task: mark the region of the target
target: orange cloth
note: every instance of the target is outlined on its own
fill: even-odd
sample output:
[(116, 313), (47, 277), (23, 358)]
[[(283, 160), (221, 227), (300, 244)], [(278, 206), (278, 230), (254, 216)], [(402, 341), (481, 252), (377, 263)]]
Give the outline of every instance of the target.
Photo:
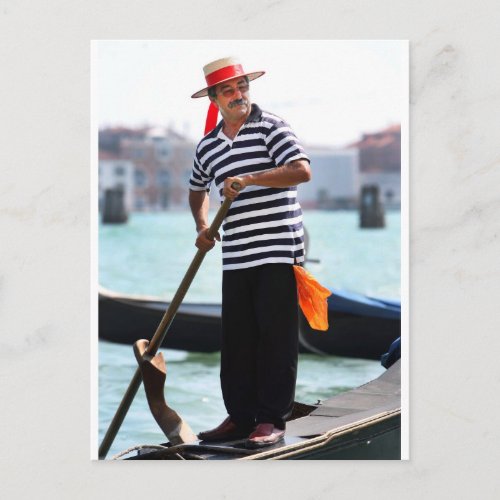
[(296, 280), (300, 306), (312, 329), (326, 331), (328, 328), (328, 318), (327, 297), (333, 293), (324, 287), (308, 272), (301, 266), (293, 265)]

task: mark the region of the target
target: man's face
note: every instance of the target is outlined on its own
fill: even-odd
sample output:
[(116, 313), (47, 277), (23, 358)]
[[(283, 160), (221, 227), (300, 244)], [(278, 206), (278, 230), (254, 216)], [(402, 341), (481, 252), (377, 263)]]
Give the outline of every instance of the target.
[(244, 77), (237, 77), (217, 85), (216, 88), (216, 96), (215, 101), (223, 117), (230, 120), (237, 120), (246, 118), (250, 112), (251, 106), (248, 83), (246, 81)]

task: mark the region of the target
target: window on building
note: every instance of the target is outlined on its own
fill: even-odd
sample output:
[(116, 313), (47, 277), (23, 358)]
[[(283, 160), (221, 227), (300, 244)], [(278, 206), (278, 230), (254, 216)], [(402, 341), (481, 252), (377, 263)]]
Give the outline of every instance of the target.
[(157, 181), (160, 186), (165, 187), (169, 186), (170, 182), (170, 173), (166, 170), (163, 169), (157, 172)]
[(158, 157), (164, 159), (168, 157), (170, 153), (170, 151), (167, 147), (163, 146), (157, 150)]
[(145, 173), (141, 170), (135, 170), (134, 176), (135, 178), (135, 185), (138, 187), (145, 187), (147, 183), (147, 178)]
[(124, 166), (120, 165), (116, 165), (114, 168), (114, 172), (115, 176), (119, 177), (123, 177), (125, 174), (125, 170)]
[(168, 191), (163, 191), (160, 196), (160, 205), (162, 209), (168, 209), (170, 197)]

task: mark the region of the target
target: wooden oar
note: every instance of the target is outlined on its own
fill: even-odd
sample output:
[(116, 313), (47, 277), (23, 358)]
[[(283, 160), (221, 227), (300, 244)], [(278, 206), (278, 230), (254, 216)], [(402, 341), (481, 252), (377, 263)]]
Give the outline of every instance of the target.
[[(194, 278), (207, 252), (199, 249), (196, 254), (168, 308), (163, 317), (150, 343), (146, 352), (148, 356), (154, 356), (160, 347), (167, 332), (176, 314), (178, 309)], [(141, 384), (142, 378), (141, 369), (138, 367), (129, 385), (99, 448), (99, 459), (104, 459), (108, 452)], [(232, 200), (226, 198), (217, 213), (208, 231), (207, 235), (209, 239), (214, 239), (230, 207)], [(239, 190), (240, 185), (236, 183), (232, 184), (233, 189)]]

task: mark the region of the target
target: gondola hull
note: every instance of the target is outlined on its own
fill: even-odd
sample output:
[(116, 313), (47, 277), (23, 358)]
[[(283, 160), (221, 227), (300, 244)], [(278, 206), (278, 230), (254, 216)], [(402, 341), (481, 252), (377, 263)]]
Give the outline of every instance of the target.
[[(321, 332), (311, 329), (301, 313), (299, 338), (300, 352), (371, 359), (379, 359), (388, 349), (393, 340), (400, 336), (400, 313), (397, 304), (387, 304), (366, 297), (347, 295), (342, 292), (335, 292), (329, 300), (329, 331)], [(101, 289), (99, 293), (99, 339), (107, 341), (131, 345), (140, 338), (152, 338), (169, 304), (156, 298), (137, 297), (114, 293)], [(196, 352), (215, 352), (220, 350), (221, 324), (221, 306), (217, 304), (181, 304), (161, 347)]]

